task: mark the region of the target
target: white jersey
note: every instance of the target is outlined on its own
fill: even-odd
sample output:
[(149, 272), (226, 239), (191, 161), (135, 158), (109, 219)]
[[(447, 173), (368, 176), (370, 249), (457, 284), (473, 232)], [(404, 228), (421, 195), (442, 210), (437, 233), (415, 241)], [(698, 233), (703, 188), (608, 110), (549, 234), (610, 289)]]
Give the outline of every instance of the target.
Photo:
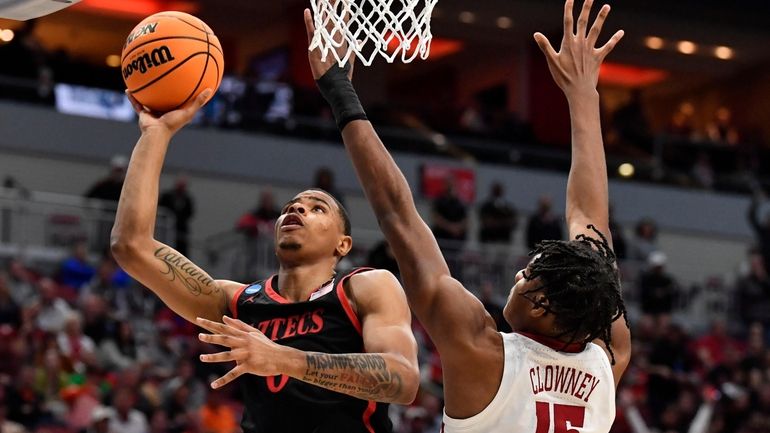
[(444, 433), (608, 433), (615, 419), (615, 388), (612, 370), (607, 355), (601, 347), (592, 343), (565, 348), (537, 336), (513, 333), (503, 335), (505, 361), (501, 384), (493, 400), (483, 411), (472, 417), (460, 420), (451, 418), (444, 414)]

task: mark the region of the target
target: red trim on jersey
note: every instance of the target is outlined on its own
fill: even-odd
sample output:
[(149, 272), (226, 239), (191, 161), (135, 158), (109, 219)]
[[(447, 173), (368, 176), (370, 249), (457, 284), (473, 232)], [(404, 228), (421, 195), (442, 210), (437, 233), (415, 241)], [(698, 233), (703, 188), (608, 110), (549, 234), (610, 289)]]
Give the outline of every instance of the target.
[(238, 318), (237, 307), (237, 302), (239, 298), (243, 292), (249, 285), (245, 285), (242, 287), (237, 291), (235, 293), (233, 297), (230, 301), (230, 311), (233, 318), (236, 319)]
[(272, 286), (272, 281), (275, 276), (273, 275), (265, 281), (265, 291), (268, 296), (275, 301), (283, 304), (287, 304), (291, 303), (291, 302), (282, 297), (279, 293), (275, 292)]
[(519, 334), (557, 351), (568, 353), (580, 353), (585, 349), (586, 345), (585, 343), (573, 343), (567, 344), (557, 339), (541, 335), (523, 332), (519, 332)]
[(349, 319), (359, 334), (362, 334), (362, 326), (360, 321), (353, 309), (344, 290), (344, 282), (352, 276), (365, 271), (373, 270), (373, 268), (359, 268), (350, 273), (340, 280), (337, 285), (336, 292), (341, 304)]
[(375, 433), (370, 421), (371, 416), (373, 415), (376, 410), (376, 401), (370, 401), (366, 409), (363, 414), (363, 422), (368, 432)]

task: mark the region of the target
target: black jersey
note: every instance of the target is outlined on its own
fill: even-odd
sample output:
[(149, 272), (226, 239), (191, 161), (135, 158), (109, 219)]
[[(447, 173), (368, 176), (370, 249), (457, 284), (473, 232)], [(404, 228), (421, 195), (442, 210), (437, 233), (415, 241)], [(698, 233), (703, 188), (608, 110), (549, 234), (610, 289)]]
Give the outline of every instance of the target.
[[(314, 292), (307, 302), (290, 302), (283, 298), (276, 289), (277, 275), (244, 287), (232, 299), (231, 308), (233, 316), (258, 329), (274, 342), (301, 350), (326, 353), (362, 353), (364, 348), (361, 325), (346, 296), (343, 285), (348, 278), (367, 269), (357, 269), (347, 274), (336, 278)], [(244, 433), (383, 433), (392, 431), (392, 425), (388, 417), (388, 405), (359, 399), (312, 385), (286, 376), (261, 377), (253, 375), (244, 375), (239, 378), (245, 400), (245, 407), (242, 425)]]

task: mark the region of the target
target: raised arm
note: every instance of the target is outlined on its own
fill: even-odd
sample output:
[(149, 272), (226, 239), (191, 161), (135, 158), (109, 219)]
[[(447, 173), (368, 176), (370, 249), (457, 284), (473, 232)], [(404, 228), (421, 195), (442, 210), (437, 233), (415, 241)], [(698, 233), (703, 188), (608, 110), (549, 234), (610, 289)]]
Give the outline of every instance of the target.
[[(599, 48), (595, 48), (604, 22), (610, 11), (609, 4), (602, 7), (592, 27), (588, 32), (588, 22), (593, 0), (585, 0), (575, 29), (573, 19), (573, 0), (567, 0), (565, 4), (564, 21), (564, 34), (558, 54), (544, 35), (536, 32), (535, 39), (546, 57), (552, 76), (567, 98), (570, 110), (572, 134), (572, 162), (567, 187), (566, 216), (570, 239), (579, 235), (596, 236), (587, 226), (592, 225), (611, 242), (609, 227), (609, 211), (607, 170), (601, 130), (599, 100), (597, 88), (600, 66), (605, 58), (624, 35), (623, 30), (617, 31), (606, 44)], [(630, 332), (624, 320), (617, 320), (612, 327), (612, 347), (617, 363), (612, 367), (618, 382), (630, 359)]]
[[(486, 320), (487, 315), (480, 302), (452, 278), (445, 260), (431, 231), (416, 209), (410, 188), (402, 173), (380, 140), (364, 113), (350, 81), (352, 74), (352, 64), (349, 70), (342, 69), (331, 59), (325, 62), (321, 60), (319, 49), (309, 52), (311, 69), (323, 95), (330, 103), (361, 185), (397, 260), (410, 306), (439, 347), (458, 341), (469, 341), (492, 322)], [(313, 36), (314, 29), (310, 10), (305, 10), (305, 18), (309, 43)]]
[(217, 321), (226, 313), (229, 298), (238, 288), (238, 284), (227, 281), (216, 281), (181, 254), (170, 247), (154, 239), (155, 222), (157, 213), (159, 180), (166, 152), (172, 136), (193, 118), (198, 109), (205, 103), (211, 92), (208, 90), (182, 108), (159, 117), (155, 117), (131, 99), (140, 118), (140, 127), (142, 134), (133, 151), (120, 199), (111, 238), (111, 249), (118, 264), (138, 281), (155, 292), (168, 307), (189, 321), (194, 322), (196, 317), (206, 317)]
[(592, 224), (609, 239), (609, 215), (607, 171), (600, 121), (599, 98), (597, 87), (600, 65), (624, 34), (620, 29), (602, 48), (595, 48), (601, 29), (610, 10), (609, 5), (603, 6), (591, 29), (587, 34), (588, 20), (593, 0), (586, 0), (578, 19), (576, 32), (573, 23), (573, 0), (565, 2), (564, 31), (560, 52), (555, 51), (545, 36), (540, 33), (535, 33), (535, 39), (546, 56), (551, 73), (556, 83), (563, 91), (569, 104), (572, 134), (572, 161), (567, 188), (566, 216), (570, 238), (583, 233), (590, 235), (585, 226)]

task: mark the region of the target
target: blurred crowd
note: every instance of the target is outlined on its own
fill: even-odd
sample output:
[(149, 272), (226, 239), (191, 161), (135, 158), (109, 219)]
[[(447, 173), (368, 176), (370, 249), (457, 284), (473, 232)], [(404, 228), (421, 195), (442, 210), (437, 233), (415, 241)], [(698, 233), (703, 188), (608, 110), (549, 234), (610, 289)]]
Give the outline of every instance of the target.
[(206, 386), (213, 377), (224, 372), (195, 361), (199, 353), (213, 351), (196, 340), (196, 329), (169, 311), (148, 291), (136, 285), (107, 254), (97, 264), (91, 264), (80, 243), (53, 275), (45, 275), (17, 260), (12, 260), (0, 269), (0, 403), (0, 432), (137, 432), (237, 432), (241, 407), (233, 395), (235, 387), (214, 393)]
[[(0, 264), (0, 432), (122, 432), (237, 433), (242, 408), (237, 385), (213, 393), (207, 384), (226, 371), (224, 366), (197, 362), (198, 355), (216, 350), (196, 339), (197, 329), (168, 310), (150, 291), (140, 286), (118, 267), (108, 253), (95, 257), (85, 238), (72, 243), (70, 254), (53, 268), (38, 268), (13, 257)], [(730, 288), (722, 281), (708, 281), (731, 298), (706, 332), (699, 331), (681, 317), (683, 306), (709, 287), (683, 287), (667, 269), (668, 258), (657, 243), (657, 222), (644, 217), (631, 230), (625, 230), (613, 219), (611, 225), (633, 323), (634, 357), (618, 393), (618, 417), (613, 432), (754, 433), (770, 431), (770, 278), (767, 271), (770, 220), (762, 220), (760, 195), (748, 210), (748, 218), (757, 232), (757, 247), (748, 250), (745, 269)], [(476, 207), (462, 200), (449, 180), (443, 192), (433, 200), (431, 226), (449, 258), (471, 238), (500, 255), (499, 272), (504, 274), (511, 243), (518, 242), (530, 248), (544, 239), (564, 239), (565, 228), (549, 197), (540, 197), (535, 211), (524, 220), (514, 203), (507, 200), (503, 185), (494, 183)], [(439, 356), (419, 322), (412, 324), (420, 347), (422, 387), (414, 405), (392, 408), (396, 433), (440, 432), (442, 409), (442, 376)], [(235, 221), (232, 229), (253, 246), (271, 237), (279, 209), (270, 189), (262, 190), (258, 204)], [(195, 202), (187, 188), (188, 181), (183, 175), (160, 197), (160, 204), (178, 217), (175, 242), (185, 248)], [(502, 316), (504, 287), (497, 287), (501, 279), (469, 284), (503, 331), (510, 331)], [(117, 201), (125, 169), (125, 158), (114, 158), (109, 173), (85, 192), (86, 197)], [(369, 265), (399, 273), (392, 252), (384, 241), (349, 265)], [(344, 200), (334, 183), (334, 172), (326, 168), (318, 171), (313, 186), (326, 189)], [(462, 260), (452, 264), (461, 279), (467, 271)], [(470, 216), (477, 212), (477, 233), (471, 233)], [(519, 232), (525, 239), (514, 239)]]

